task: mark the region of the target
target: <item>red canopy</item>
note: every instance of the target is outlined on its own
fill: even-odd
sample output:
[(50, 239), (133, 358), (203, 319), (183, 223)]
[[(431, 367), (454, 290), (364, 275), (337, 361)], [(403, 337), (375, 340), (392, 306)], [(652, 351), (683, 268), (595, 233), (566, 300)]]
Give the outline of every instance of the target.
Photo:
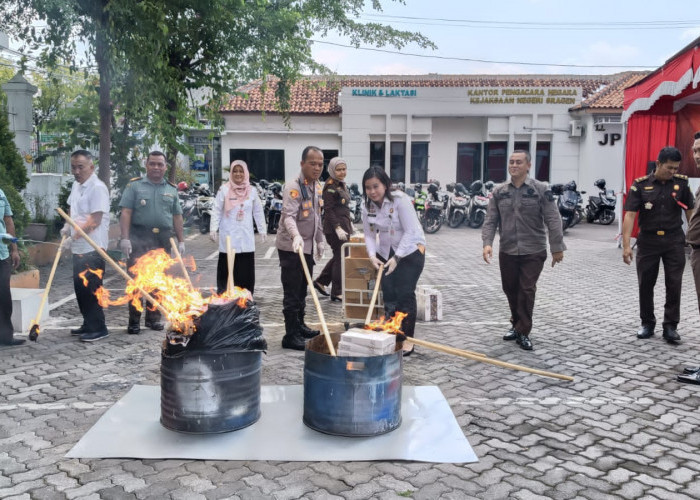
[[(621, 121), (627, 122), (625, 165), (625, 185), (627, 190), (635, 178), (646, 175), (648, 162), (655, 160), (660, 149), (669, 145), (674, 145), (680, 149), (685, 159), (691, 161), (690, 148), (694, 131), (700, 130), (700, 91), (697, 87), (700, 83), (700, 38), (698, 38), (658, 69), (634, 85), (624, 90), (624, 110)], [(681, 165), (681, 172), (687, 175), (697, 176), (695, 165), (684, 161)]]

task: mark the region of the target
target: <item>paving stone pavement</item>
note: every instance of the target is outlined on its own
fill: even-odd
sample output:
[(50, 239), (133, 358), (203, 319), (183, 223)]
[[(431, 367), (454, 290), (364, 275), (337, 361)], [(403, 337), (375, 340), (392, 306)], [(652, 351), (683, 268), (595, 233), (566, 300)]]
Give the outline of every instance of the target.
[[(700, 434), (697, 430), (700, 387), (676, 383), (675, 376), (685, 366), (700, 363), (700, 321), (689, 264), (685, 271), (680, 346), (668, 346), (658, 335), (644, 342), (635, 339), (638, 317), (635, 267), (624, 265), (614, 239), (618, 228), (583, 224), (567, 231), (565, 261), (553, 269), (547, 264), (539, 282), (533, 333), (534, 351), (526, 352), (500, 338), (508, 328), (507, 302), (501, 290), (497, 260), (489, 266), (482, 261), (480, 232), (469, 228), (445, 228), (427, 237), (428, 253), (421, 283), (441, 289), (444, 297), (444, 321), (418, 324), (417, 335), (427, 340), (478, 351), (504, 361), (575, 376), (574, 382), (565, 382), (459, 358), (421, 348), (403, 364), (405, 385), (438, 385), (480, 460), (473, 464), (442, 464), (403, 462), (284, 462), (108, 459), (104, 460), (65, 459), (64, 455), (102, 415), (135, 384), (159, 384), (159, 354), (163, 333), (146, 330), (139, 336), (125, 335), (126, 309), (119, 307), (106, 310), (111, 337), (95, 343), (80, 343), (67, 330), (81, 324), (73, 294), (69, 260), (59, 267), (49, 301), (53, 308), (38, 342), (0, 351), (0, 498), (9, 499), (226, 499), (347, 499), (578, 498), (585, 499), (628, 498), (691, 499), (700, 497)], [(270, 349), (263, 361), (262, 384), (302, 384), (304, 354), (282, 350), (281, 290), (276, 252), (265, 258), (273, 242), (268, 241), (256, 250), (257, 300)], [(193, 276), (200, 286), (214, 286), (216, 260), (206, 260), (216, 249), (205, 236), (193, 235), (186, 245), (200, 267)], [(343, 319), (340, 305), (321, 299), (326, 317), (338, 330)], [(108, 268), (108, 288), (119, 289), (124, 282)], [(657, 287), (657, 317), (662, 317), (663, 278)], [(310, 297), (307, 308), (313, 322), (316, 317)]]

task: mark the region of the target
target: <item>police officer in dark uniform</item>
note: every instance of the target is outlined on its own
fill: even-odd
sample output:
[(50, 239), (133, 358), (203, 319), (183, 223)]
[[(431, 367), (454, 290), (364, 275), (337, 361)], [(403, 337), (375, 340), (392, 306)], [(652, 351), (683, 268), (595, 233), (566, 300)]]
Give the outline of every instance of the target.
[(685, 237), (682, 227), (682, 212), (690, 221), (694, 199), (689, 187), (687, 176), (677, 174), (682, 157), (680, 151), (673, 147), (665, 147), (659, 153), (653, 173), (635, 180), (630, 188), (624, 207), (626, 212), (623, 222), (623, 261), (629, 265), (632, 260), (631, 236), (636, 216), (639, 211), (639, 233), (637, 237), (637, 248), (636, 265), (638, 278), (641, 325), (636, 338), (645, 339), (653, 336), (656, 322), (654, 311), (654, 290), (659, 270), (659, 261), (663, 260), (666, 289), (666, 297), (663, 324), (663, 338), (673, 345), (681, 340), (676, 328), (679, 322), (682, 276), (685, 265)]
[[(179, 200), (176, 186), (166, 181), (164, 177), (167, 170), (165, 154), (157, 150), (149, 153), (146, 162), (146, 178), (133, 178), (123, 192), (120, 204), (121, 210), (120, 223), (121, 236), (120, 247), (127, 260), (129, 269), (136, 260), (149, 251), (158, 248), (170, 250), (170, 239), (174, 231), (179, 243), (178, 247), (181, 254), (185, 253), (182, 210)], [(140, 334), (140, 312), (130, 302), (129, 307), (129, 321), (127, 330), (129, 334)], [(159, 310), (146, 310), (145, 327), (155, 330), (164, 329)]]

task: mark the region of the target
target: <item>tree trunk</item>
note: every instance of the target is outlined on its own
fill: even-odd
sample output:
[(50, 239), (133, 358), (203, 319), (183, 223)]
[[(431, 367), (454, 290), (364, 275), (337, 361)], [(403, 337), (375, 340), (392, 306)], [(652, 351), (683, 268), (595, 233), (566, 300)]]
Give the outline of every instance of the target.
[(99, 104), (98, 106), (100, 118), (100, 138), (99, 167), (98, 176), (110, 189), (110, 180), (111, 126), (113, 110), (110, 100), (111, 90), (111, 69), (109, 61), (109, 56), (105, 33), (99, 28), (96, 35), (96, 44), (95, 53), (99, 76)]
[[(176, 164), (178, 149), (175, 140), (172, 140), (166, 147), (166, 160), (169, 166), (168, 177), (168, 182), (174, 183), (176, 178)], [(167, 107), (169, 114), (169, 120), (173, 131), (177, 130), (177, 117), (178, 105), (175, 100), (171, 99), (168, 103)]]

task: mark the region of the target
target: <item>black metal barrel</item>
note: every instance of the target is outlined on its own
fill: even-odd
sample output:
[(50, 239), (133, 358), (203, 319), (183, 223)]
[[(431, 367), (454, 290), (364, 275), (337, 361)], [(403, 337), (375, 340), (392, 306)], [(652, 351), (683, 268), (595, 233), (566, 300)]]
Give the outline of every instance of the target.
[(262, 351), (235, 351), (201, 352), (194, 351), (178, 357), (162, 356), (161, 371), (161, 424), (168, 429), (185, 433), (201, 434), (220, 433), (232, 431), (251, 425), (260, 418), (261, 367)]
[[(396, 429), (401, 423), (402, 354), (400, 349), (391, 354), (367, 357), (334, 357), (329, 354), (324, 337), (321, 334), (307, 343), (305, 354), (304, 379), (304, 406), (303, 421), (308, 427), (327, 434), (356, 437), (380, 435)], [(332, 334), (333, 343), (337, 346), (340, 334)]]

